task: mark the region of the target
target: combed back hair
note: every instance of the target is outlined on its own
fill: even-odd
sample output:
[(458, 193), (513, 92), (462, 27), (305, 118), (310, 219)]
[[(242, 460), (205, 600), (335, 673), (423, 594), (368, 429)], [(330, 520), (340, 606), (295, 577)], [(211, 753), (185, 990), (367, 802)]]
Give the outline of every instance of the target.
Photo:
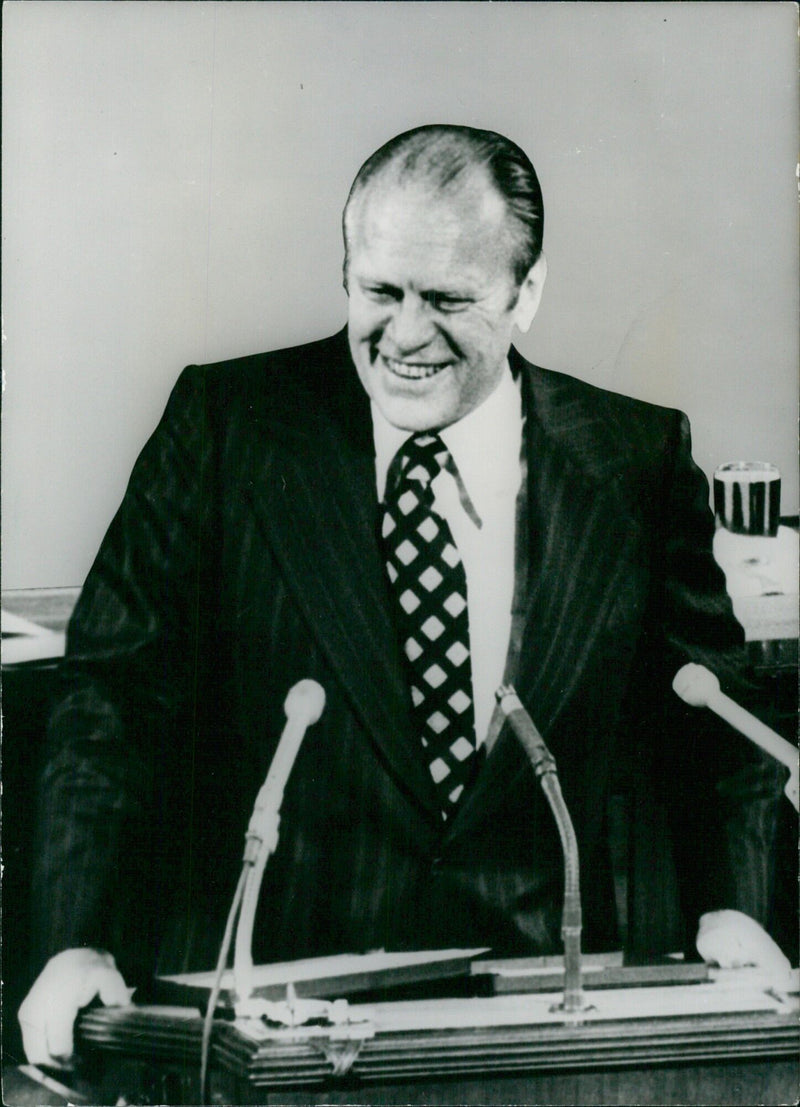
[(348, 260), (348, 213), (353, 202), (371, 182), (382, 176), (398, 186), (411, 181), (430, 185), (434, 191), (442, 192), (482, 167), (505, 202), (514, 226), (516, 245), (512, 266), (514, 279), (519, 286), (541, 254), (543, 237), (544, 213), (541, 189), (534, 167), (524, 151), (509, 139), (495, 132), (454, 125), (435, 124), (415, 128), (396, 136), (371, 155), (358, 172), (349, 193), (343, 216), (343, 228), (345, 251), (344, 271), (346, 285)]

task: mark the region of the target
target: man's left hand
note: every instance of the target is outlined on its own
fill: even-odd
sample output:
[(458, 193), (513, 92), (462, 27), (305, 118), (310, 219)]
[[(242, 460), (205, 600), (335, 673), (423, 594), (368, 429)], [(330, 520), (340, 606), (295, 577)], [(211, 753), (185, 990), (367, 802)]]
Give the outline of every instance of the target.
[(777, 977), (784, 977), (791, 972), (791, 964), (776, 943), (756, 921), (744, 913), (734, 910), (721, 910), (704, 914), (700, 919), (696, 943), (697, 950), (705, 962), (725, 968), (735, 968), (754, 965)]

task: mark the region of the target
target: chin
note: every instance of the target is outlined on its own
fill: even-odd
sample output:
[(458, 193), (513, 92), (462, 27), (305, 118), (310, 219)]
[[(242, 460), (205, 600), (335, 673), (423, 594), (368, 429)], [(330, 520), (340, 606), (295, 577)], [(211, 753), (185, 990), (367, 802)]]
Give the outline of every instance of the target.
[(399, 429), (414, 432), (419, 432), (437, 430), (448, 423), (447, 419), (440, 420), (436, 412), (432, 410), (430, 406), (420, 402), (408, 402), (398, 403), (394, 401), (387, 402), (381, 398), (376, 400), (377, 405), (388, 422)]
[(380, 393), (376, 395), (375, 400), (385, 418), (393, 425), (401, 429), (417, 432), (440, 429), (454, 420), (445, 405), (438, 404), (429, 397), (412, 398)]
[(384, 379), (379, 379), (371, 395), (387, 421), (398, 428), (417, 432), (440, 429), (459, 419), (459, 404), (457, 399), (447, 394), (448, 390), (430, 386), (417, 395), (409, 394), (397, 386), (393, 380), (387, 383)]

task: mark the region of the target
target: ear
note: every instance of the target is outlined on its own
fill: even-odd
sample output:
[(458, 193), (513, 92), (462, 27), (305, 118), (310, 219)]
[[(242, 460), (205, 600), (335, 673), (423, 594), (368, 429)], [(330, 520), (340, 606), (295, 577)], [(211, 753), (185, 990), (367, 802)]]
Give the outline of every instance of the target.
[(524, 333), (528, 331), (539, 308), (547, 272), (547, 264), (544, 254), (540, 254), (539, 258), (531, 268), (520, 286), (517, 302), (513, 311), (513, 320), (518, 329)]

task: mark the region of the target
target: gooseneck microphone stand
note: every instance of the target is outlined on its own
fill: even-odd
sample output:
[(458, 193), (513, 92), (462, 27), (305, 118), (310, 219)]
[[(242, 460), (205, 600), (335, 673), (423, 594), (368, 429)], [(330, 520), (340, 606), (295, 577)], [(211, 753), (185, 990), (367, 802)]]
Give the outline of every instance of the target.
[(561, 1009), (569, 1013), (580, 1012), (586, 1005), (582, 984), (581, 951), (582, 917), (580, 895), (578, 846), (573, 824), (562, 793), (554, 759), (511, 685), (502, 685), (495, 694), (502, 711), (527, 754), (555, 818), (563, 850), (565, 876), (561, 934), (564, 945), (564, 995)]

